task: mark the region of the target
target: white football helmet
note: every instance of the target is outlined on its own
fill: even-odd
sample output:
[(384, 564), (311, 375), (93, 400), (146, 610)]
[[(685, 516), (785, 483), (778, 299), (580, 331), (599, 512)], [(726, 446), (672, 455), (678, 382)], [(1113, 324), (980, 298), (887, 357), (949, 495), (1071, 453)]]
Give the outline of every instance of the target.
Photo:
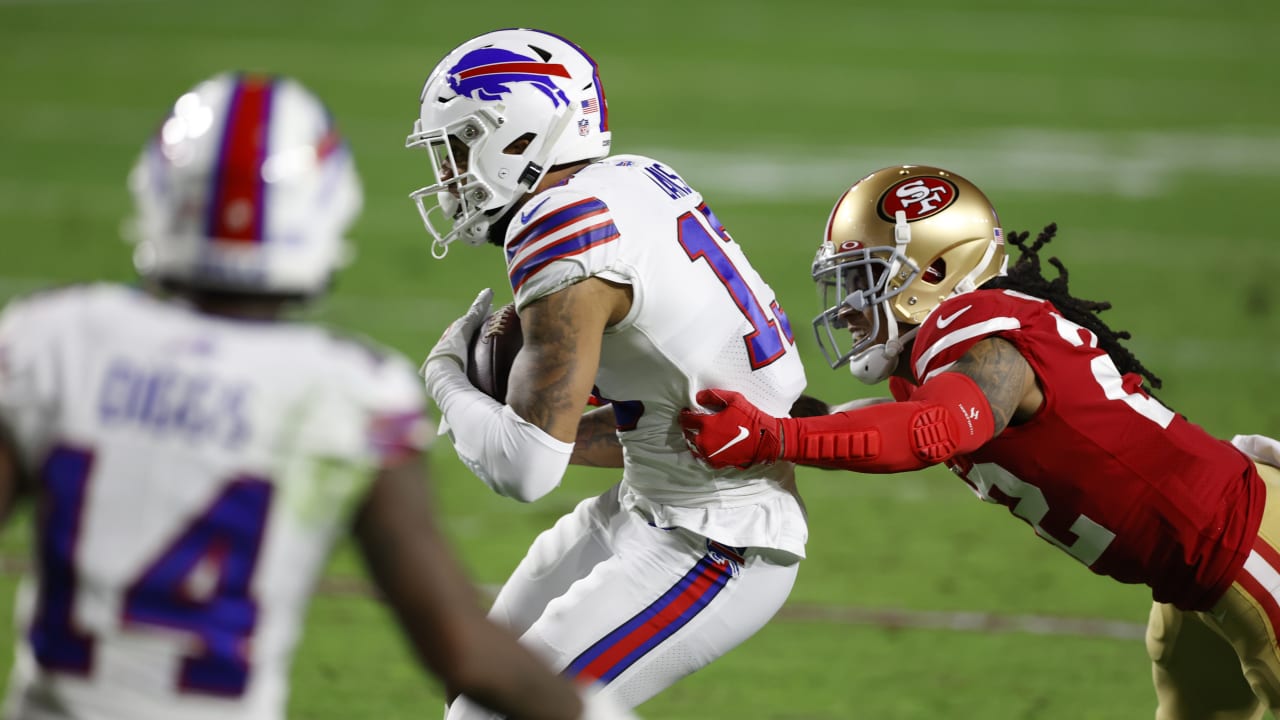
[[(879, 383), (891, 374), (906, 343), (913, 338), (920, 323), (947, 298), (974, 290), (995, 276), (1004, 275), (1007, 262), (1003, 235), (994, 207), (978, 188), (960, 176), (938, 168), (922, 166), (895, 166), (876, 171), (854, 184), (836, 203), (827, 222), (825, 236), (812, 266), (812, 275), (818, 287), (823, 310), (813, 322), (819, 346), (833, 369), (850, 362), (851, 373), (867, 384)], [(859, 313), (870, 323), (851, 332), (852, 343), (845, 351), (836, 336), (850, 331), (843, 315)], [(899, 323), (910, 325), (904, 332)]]
[(326, 290), (332, 273), (349, 258), (344, 235), (362, 207), (362, 189), (350, 152), (322, 101), (294, 80), (283, 77), (225, 73), (203, 81), (177, 99), (157, 135), (145, 147), (128, 180), (137, 209), (128, 233), (136, 243), (134, 263), (142, 276), (194, 288), (277, 295), (310, 296)]
[[(611, 143), (606, 100), (594, 60), (570, 41), (546, 32), (529, 29), (503, 29), (472, 38), (449, 53), (428, 76), (420, 97), (420, 115), (405, 146), (428, 148), (437, 182), (410, 193), (433, 240), (432, 255), (443, 258), (449, 244), (459, 238), (472, 245), (484, 244), (490, 226), (542, 180), (552, 167), (606, 157)], [(528, 142), (522, 150), (512, 144), (520, 139)]]

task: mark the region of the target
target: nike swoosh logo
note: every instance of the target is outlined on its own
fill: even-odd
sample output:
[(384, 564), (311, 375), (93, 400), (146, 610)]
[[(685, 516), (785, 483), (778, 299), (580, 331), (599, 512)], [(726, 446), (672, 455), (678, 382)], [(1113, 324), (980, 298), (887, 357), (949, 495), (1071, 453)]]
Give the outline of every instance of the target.
[(937, 327), (940, 329), (944, 329), (963, 314), (969, 310), (973, 306), (966, 306), (947, 317), (940, 317), (937, 321)]
[(549, 197), (544, 199), (527, 212), (522, 212), (520, 216), (521, 224), (527, 224), (533, 216), (545, 203), (549, 201)]
[(746, 439), (749, 434), (749, 429), (740, 425), (738, 427), (739, 431), (738, 435), (733, 439), (714, 452), (706, 456), (709, 458), (714, 457)]

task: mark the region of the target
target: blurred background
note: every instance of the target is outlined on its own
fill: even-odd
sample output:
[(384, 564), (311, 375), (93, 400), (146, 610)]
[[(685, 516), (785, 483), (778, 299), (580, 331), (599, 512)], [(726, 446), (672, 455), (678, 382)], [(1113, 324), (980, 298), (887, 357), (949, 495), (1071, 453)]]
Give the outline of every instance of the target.
[[(832, 203), (848, 185), (879, 167), (901, 163), (939, 164), (976, 182), (993, 199), (1007, 231), (1061, 227), (1048, 252), (1066, 263), (1075, 295), (1115, 303), (1103, 319), (1134, 334), (1129, 346), (1166, 384), (1158, 397), (1217, 435), (1280, 434), (1280, 260), (1272, 214), (1280, 193), (1279, 5), (1265, 0), (997, 0), (866, 3), (830, 0), (584, 3), (279, 0), (0, 0), (0, 300), (59, 282), (133, 278), (129, 251), (118, 231), (129, 211), (126, 172), (176, 96), (202, 78), (230, 68), (294, 75), (328, 102), (356, 155), (368, 199), (355, 233), (359, 256), (314, 316), (421, 357), (482, 286), (511, 297), (497, 249), (458, 247), (436, 262), (407, 193), (432, 181), (426, 156), (403, 149), (423, 79), (443, 54), (468, 37), (499, 27), (530, 26), (566, 35), (598, 60), (617, 151), (662, 158), (699, 190), (777, 291), (804, 351), (812, 394), (834, 401), (878, 393), (826, 365), (812, 340), (808, 320), (820, 309), (807, 271)], [(772, 624), (733, 652), (640, 708), (649, 718), (1150, 718), (1153, 702), (1142, 636), (1149, 591), (1096, 577), (996, 507), (985, 506), (945, 470), (916, 474), (874, 477), (801, 470), (800, 481), (812, 515), (809, 555), (789, 604)], [(415, 668), (382, 607), (368, 595), (359, 564), (345, 546), (337, 555), (311, 611), (295, 668), (291, 715), (298, 718), (435, 717), (440, 691)], [(613, 472), (572, 470), (562, 488), (533, 506), (493, 496), (440, 444), (432, 461), (446, 525), (477, 582), (499, 585), (536, 534), (580, 499), (615, 481)], [(30, 511), (15, 517), (0, 539), (0, 614), (9, 616), (16, 574), (25, 564)], [(14, 629), (0, 622), (0, 672), (7, 674)]]

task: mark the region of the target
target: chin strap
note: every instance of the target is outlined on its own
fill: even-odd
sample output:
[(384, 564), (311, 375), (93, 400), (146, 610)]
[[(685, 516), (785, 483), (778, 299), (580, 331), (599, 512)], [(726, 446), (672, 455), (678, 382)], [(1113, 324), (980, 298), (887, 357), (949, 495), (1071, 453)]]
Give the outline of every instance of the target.
[(865, 384), (874, 385), (884, 381), (893, 373), (905, 347), (916, 335), (919, 329), (915, 327), (898, 337), (896, 320), (889, 318), (889, 323), (891, 339), (880, 345), (873, 346), (859, 355), (850, 359), (849, 368), (851, 374)]

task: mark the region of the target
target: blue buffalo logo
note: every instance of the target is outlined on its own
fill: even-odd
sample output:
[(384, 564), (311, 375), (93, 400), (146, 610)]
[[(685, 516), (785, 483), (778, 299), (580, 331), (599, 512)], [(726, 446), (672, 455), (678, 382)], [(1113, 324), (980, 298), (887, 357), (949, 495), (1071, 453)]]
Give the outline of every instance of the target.
[(569, 102), (564, 93), (550, 78), (555, 77), (569, 78), (569, 74), (563, 65), (543, 62), (508, 50), (496, 48), (481, 48), (468, 53), (448, 72), (448, 84), (457, 94), (484, 101), (494, 101), (512, 92), (511, 83), (529, 83), (548, 97), (556, 108)]

